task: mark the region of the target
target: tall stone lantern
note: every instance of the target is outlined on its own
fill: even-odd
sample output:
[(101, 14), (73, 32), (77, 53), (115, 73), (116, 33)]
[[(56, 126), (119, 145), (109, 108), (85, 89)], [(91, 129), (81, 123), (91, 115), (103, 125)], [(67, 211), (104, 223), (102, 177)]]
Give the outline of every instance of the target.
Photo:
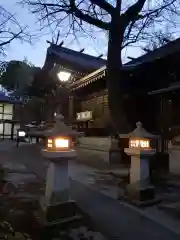
[(150, 180), (150, 165), (151, 157), (155, 155), (156, 151), (156, 149), (151, 148), (152, 144), (152, 140), (155, 139), (159, 138), (159, 137), (148, 132), (144, 129), (141, 122), (136, 123), (136, 129), (132, 132), (123, 136), (124, 137), (128, 137), (129, 139), (129, 147), (125, 149), (125, 153), (131, 157), (131, 161), (129, 173), (129, 183), (126, 190), (126, 194), (131, 198), (138, 201), (142, 202), (152, 200), (154, 199), (154, 187), (151, 185)]
[(76, 157), (76, 151), (73, 145), (73, 137), (78, 134), (74, 131), (63, 122), (64, 117), (61, 115), (55, 115), (55, 123), (53, 128), (45, 132), (44, 134), (46, 137), (46, 146), (42, 150), (42, 154), (49, 162), (47, 173), (46, 181), (45, 196), (41, 200), (41, 206), (46, 215), (54, 215), (58, 214), (58, 217), (61, 218), (63, 212), (67, 212), (67, 203), (70, 202), (70, 193), (69, 195), (70, 186), (68, 172), (68, 161), (71, 159)]

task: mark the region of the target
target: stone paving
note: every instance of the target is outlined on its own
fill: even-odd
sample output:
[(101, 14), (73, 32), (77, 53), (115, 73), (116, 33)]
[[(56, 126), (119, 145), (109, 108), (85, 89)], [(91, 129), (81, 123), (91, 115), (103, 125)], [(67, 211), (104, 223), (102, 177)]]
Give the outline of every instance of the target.
[[(44, 181), (41, 177), (40, 179), (37, 174), (33, 173), (31, 168), (20, 161), (14, 161), (15, 156), (14, 153), (18, 151), (12, 144), (11, 153), (9, 150), (5, 145), (2, 145), (2, 151), (0, 151), (1, 158), (0, 159), (0, 163), (6, 171), (5, 176), (3, 179), (4, 184), (0, 190), (0, 222), (5, 220), (12, 224), (16, 231), (15, 236), (16, 236), (17, 231), (23, 231), (27, 232), (31, 235), (32, 239), (36, 239), (37, 232), (41, 231), (38, 227), (33, 225), (34, 219), (33, 212), (39, 209), (39, 201), (40, 197), (44, 194)], [(58, 239), (82, 240), (80, 239), (89, 240), (89, 239), (96, 240), (105, 240), (105, 238), (101, 233), (94, 229), (86, 222), (80, 222), (78, 221), (71, 226), (61, 229), (57, 230), (57, 227), (54, 231), (51, 227), (51, 231), (45, 232), (50, 238), (48, 239), (57, 239), (52, 236), (58, 236)], [(8, 233), (2, 235), (0, 229), (0, 235), (6, 236), (8, 240), (10, 235), (6, 234)], [(32, 234), (36, 232), (36, 235)], [(21, 152), (21, 157), (23, 157)], [(25, 239), (21, 237), (20, 239)]]
[[(86, 166), (81, 163), (79, 165), (78, 160), (70, 163), (70, 176), (72, 180), (72, 193), (74, 197), (81, 206), (83, 208), (94, 218), (96, 222), (103, 230), (107, 230), (107, 234), (114, 239), (125, 239), (123, 240), (132, 239), (133, 236), (149, 239), (179, 239), (179, 221), (168, 217), (164, 212), (159, 210), (156, 206), (144, 209), (139, 209), (128, 204), (122, 201), (117, 200), (119, 191), (117, 179), (112, 176), (113, 170), (117, 174), (126, 174), (124, 169), (116, 171), (111, 168), (110, 175), (107, 169), (100, 171), (91, 167)], [(23, 144), (19, 149), (15, 148), (13, 144), (8, 143), (8, 148), (5, 142), (0, 149), (0, 157), (0, 162), (3, 159), (10, 159), (14, 163), (14, 166), (20, 164), (24, 165), (43, 180), (45, 179), (48, 162), (44, 161), (40, 153), (39, 146)]]

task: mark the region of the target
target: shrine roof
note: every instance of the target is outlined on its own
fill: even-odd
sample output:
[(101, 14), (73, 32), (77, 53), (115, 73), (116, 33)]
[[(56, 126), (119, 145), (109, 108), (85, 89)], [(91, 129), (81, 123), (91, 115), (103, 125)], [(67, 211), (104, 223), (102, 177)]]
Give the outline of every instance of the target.
[(4, 103), (17, 104), (22, 102), (15, 99), (10, 96), (6, 95), (5, 93), (0, 91), (0, 103)]
[(141, 64), (147, 62), (151, 62), (157, 59), (160, 59), (176, 53), (180, 52), (180, 38), (177, 39), (173, 41), (169, 42), (163, 46), (147, 53), (137, 58), (132, 60), (130, 63), (135, 64)]
[(69, 64), (73, 66), (74, 66), (79, 72), (81, 68), (83, 70), (81, 71), (90, 72), (100, 68), (104, 65), (106, 64), (106, 60), (105, 60), (101, 58), (92, 56), (87, 54), (83, 52), (80, 52), (70, 49), (64, 47), (51, 43), (49, 47), (48, 48), (47, 53), (56, 56), (60, 65), (63, 65), (63, 62), (65, 65)]
[[(180, 52), (180, 38), (179, 38), (174, 41), (170, 42), (163, 46), (151, 52), (149, 52), (135, 59), (134, 59), (127, 63), (123, 65), (122, 69), (125, 71), (127, 70), (128, 71), (132, 70), (146, 63), (150, 63), (158, 59), (161, 59), (170, 55)], [(105, 76), (106, 68), (105, 64), (104, 66), (97, 70), (74, 82), (71, 84), (71, 88), (73, 89), (82, 87)]]
[(79, 88), (95, 81), (103, 77), (104, 75), (105, 77), (106, 66), (104, 66), (99, 69), (93, 72), (82, 78), (71, 83), (71, 89)]
[(168, 87), (155, 90), (151, 91), (152, 92), (148, 92), (148, 95), (156, 95), (165, 93), (175, 91), (180, 89), (180, 82), (177, 82), (176, 84), (168, 86)]

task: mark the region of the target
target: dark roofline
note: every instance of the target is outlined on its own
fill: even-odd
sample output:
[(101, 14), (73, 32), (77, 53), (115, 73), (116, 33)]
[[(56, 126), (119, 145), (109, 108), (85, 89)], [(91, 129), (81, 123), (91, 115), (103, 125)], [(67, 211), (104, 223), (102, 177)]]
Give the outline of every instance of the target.
[[(47, 53), (51, 53), (55, 54), (56, 50), (58, 53), (62, 52), (79, 57), (86, 59), (87, 61), (96, 62), (98, 63), (96, 64), (101, 66), (96, 68), (98, 69), (91, 72), (91, 73), (73, 83), (72, 86), (73, 87), (77, 86), (79, 83), (81, 86), (84, 81), (88, 84), (88, 82), (94, 81), (93, 79), (97, 80), (103, 76), (105, 76), (106, 68), (106, 60), (86, 54), (87, 53), (80, 52), (60, 46), (56, 45), (57, 44), (50, 43), (50, 45), (47, 50)], [(160, 59), (166, 56), (170, 55), (179, 51), (180, 53), (180, 38), (170, 42), (159, 48), (154, 50), (154, 51), (146, 53), (138, 58), (134, 59), (127, 63), (123, 65), (122, 70), (127, 71), (132, 70), (139, 66), (140, 66), (145, 63), (149, 63), (153, 61), (154, 60)]]
[(50, 45), (47, 50), (50, 54), (53, 49), (59, 51), (64, 52), (66, 53), (76, 55), (74, 56), (84, 57), (89, 60), (94, 61), (98, 61), (100, 63), (101, 61), (102, 66), (106, 64), (106, 60), (98, 57), (93, 56), (83, 52), (77, 51), (64, 47), (51, 43), (50, 44)]
[[(161, 47), (156, 49), (153, 51), (146, 53), (141, 56), (134, 59), (127, 63), (123, 65), (124, 70), (127, 70), (135, 67), (144, 63), (151, 62), (154, 60), (159, 59), (171, 54), (178, 52), (180, 52), (180, 38), (177, 39), (168, 43)], [(107, 61), (104, 59), (96, 57), (93, 56), (85, 53), (76, 51), (71, 49), (60, 46), (53, 43), (50, 43), (50, 45), (47, 50), (48, 53), (54, 53), (54, 50), (64, 52), (70, 54), (72, 54), (79, 57), (86, 58), (86, 59), (91, 61), (95, 61), (100, 65), (102, 65), (99, 68), (103, 67), (105, 65)]]
[(180, 38), (177, 38), (176, 40), (169, 42), (161, 47), (158, 48), (150, 52), (146, 53), (139, 57), (125, 64), (125, 65), (134, 64), (140, 64), (153, 61), (154, 60), (159, 59), (172, 54), (178, 52), (180, 52)]
[[(134, 59), (127, 63), (123, 65), (122, 70), (127, 71), (132, 70), (137, 67), (140, 66), (145, 63), (151, 62), (154, 60), (162, 58), (166, 56), (174, 53), (178, 51), (178, 49), (180, 53), (180, 38), (170, 42), (159, 48), (154, 50), (154, 51), (147, 53), (135, 59)], [(105, 76), (106, 68), (106, 66), (103, 66), (103, 67), (89, 74), (75, 82), (71, 85), (73, 91), (73, 89), (80, 84), (80, 86), (82, 86), (86, 85), (91, 82), (97, 80), (103, 76)]]
[(150, 92), (148, 92), (148, 95), (156, 95), (168, 92), (173, 92), (171, 91), (179, 90), (180, 88), (180, 83), (178, 82), (177, 84), (168, 86), (168, 87), (155, 90), (154, 90)]
[(24, 103), (23, 102), (19, 100), (5, 99), (0, 99), (0, 104), (8, 103), (13, 105), (18, 104)]

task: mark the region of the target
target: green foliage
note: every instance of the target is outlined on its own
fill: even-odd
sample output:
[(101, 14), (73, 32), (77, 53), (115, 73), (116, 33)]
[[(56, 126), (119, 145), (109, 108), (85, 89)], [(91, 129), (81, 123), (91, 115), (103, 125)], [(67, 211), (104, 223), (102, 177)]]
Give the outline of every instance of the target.
[(33, 121), (35, 120), (39, 122), (42, 122), (40, 121), (44, 120), (45, 116), (46, 103), (44, 99), (36, 97), (32, 97), (32, 99), (30, 99), (25, 105), (24, 103), (23, 110), (25, 115), (28, 116), (29, 116), (29, 121)]
[(18, 90), (22, 90), (28, 87), (31, 83), (34, 77), (34, 72), (35, 74), (36, 68), (28, 63), (26, 59), (23, 61), (14, 61), (16, 60), (11, 61), (7, 64), (5, 69), (2, 73), (0, 77), (0, 84), (8, 90), (11, 91)]
[(42, 97), (44, 98), (47, 95), (52, 95), (52, 91), (56, 89), (57, 88), (57, 84), (56, 81), (45, 71), (40, 69), (35, 72), (34, 78), (31, 85), (29, 89), (29, 95), (33, 96)]
[(4, 61), (0, 61), (0, 77), (5, 71), (8, 63)]
[(30, 61), (29, 62), (27, 57), (26, 56), (23, 61), (23, 63), (24, 63), (31, 67), (35, 67), (35, 65), (33, 65)]

